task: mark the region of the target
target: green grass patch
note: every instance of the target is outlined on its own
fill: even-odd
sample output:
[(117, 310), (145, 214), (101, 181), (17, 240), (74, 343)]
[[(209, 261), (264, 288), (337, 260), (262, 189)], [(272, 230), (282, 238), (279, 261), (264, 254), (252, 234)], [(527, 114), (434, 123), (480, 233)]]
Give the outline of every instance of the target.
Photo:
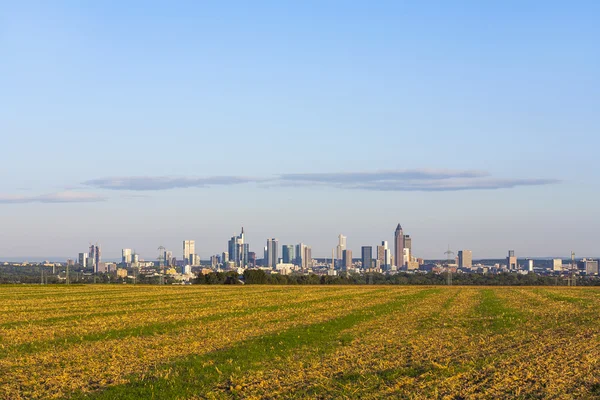
[(353, 338), (344, 331), (366, 321), (391, 313), (400, 311), (408, 304), (438, 291), (434, 289), (426, 289), (413, 294), (403, 295), (392, 298), (389, 302), (357, 310), (327, 321), (310, 325), (297, 326), (280, 332), (248, 340), (226, 349), (203, 355), (194, 355), (161, 367), (156, 375), (148, 378), (133, 376), (128, 384), (110, 387), (103, 391), (87, 394), (79, 394), (74, 398), (95, 399), (137, 399), (144, 398), (177, 399), (189, 397), (193, 395), (203, 397), (217, 388), (233, 397), (242, 397), (240, 389), (236, 389), (235, 377), (240, 374), (248, 374), (255, 371), (273, 367), (292, 355), (306, 353), (312, 357), (322, 355), (348, 343)]

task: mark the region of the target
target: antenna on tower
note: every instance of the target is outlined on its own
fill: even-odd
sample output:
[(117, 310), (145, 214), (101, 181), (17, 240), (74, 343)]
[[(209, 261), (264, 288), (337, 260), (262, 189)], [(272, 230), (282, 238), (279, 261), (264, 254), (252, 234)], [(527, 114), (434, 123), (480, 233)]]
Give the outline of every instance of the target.
[(448, 248), (446, 252), (443, 253), (447, 256), (446, 270), (447, 268), (447, 283), (449, 286), (452, 285), (452, 273), (450, 267), (449, 268), (450, 262), (450, 256), (454, 254), (454, 252), (450, 249), (450, 245), (448, 245)]

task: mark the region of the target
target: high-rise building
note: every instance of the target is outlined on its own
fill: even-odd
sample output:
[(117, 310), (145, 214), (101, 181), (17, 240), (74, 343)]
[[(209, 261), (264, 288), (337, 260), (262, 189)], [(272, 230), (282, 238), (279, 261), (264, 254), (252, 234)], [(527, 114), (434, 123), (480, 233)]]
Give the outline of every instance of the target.
[(312, 268), (312, 251), (310, 246), (304, 246), (303, 249), (303, 253), (302, 262), (301, 266), (304, 270)]
[(278, 262), (278, 243), (277, 239), (273, 238), (267, 240), (267, 266), (272, 267), (270, 268), (275, 268)]
[(403, 250), (403, 256), (402, 265), (405, 266), (411, 261), (411, 256), (410, 249), (405, 247)]
[(597, 260), (587, 259), (585, 258), (578, 262), (578, 268), (579, 270), (587, 275), (598, 275), (599, 273), (599, 265)]
[(256, 267), (256, 253), (254, 252), (248, 252), (248, 265), (251, 267)]
[(517, 261), (514, 250), (509, 250), (507, 260), (507, 268), (511, 270), (516, 270), (518, 266)]
[(234, 262), (236, 266), (245, 267), (248, 263), (248, 259), (249, 245), (245, 241), (245, 236), (244, 229), (242, 226), (241, 234), (232, 236), (228, 243), (228, 249), (230, 260)]
[(336, 256), (338, 260), (341, 260), (343, 256), (343, 252), (346, 248), (346, 243), (347, 237), (341, 234), (338, 237), (338, 244), (336, 248)]
[(122, 263), (126, 264), (130, 264), (131, 262), (132, 249), (122, 249)]
[(282, 246), (282, 262), (285, 264), (291, 264), (295, 262), (295, 252), (294, 245), (286, 245)]
[(352, 251), (347, 249), (343, 251), (342, 256), (342, 267), (344, 271), (347, 271), (352, 269)]
[(472, 268), (472, 251), (470, 250), (460, 250), (458, 253), (458, 263), (460, 268)]
[(300, 244), (296, 245), (295, 252), (296, 259), (294, 263), (296, 265), (301, 266), (305, 265), (304, 258), (305, 260), (305, 251), (306, 245), (302, 243), (298, 243)]
[(86, 253), (79, 253), (78, 257), (78, 261), (79, 265), (83, 268), (86, 268), (87, 266), (88, 254)]
[(227, 264), (229, 261), (229, 252), (223, 252), (222, 255), (222, 262), (223, 264)]
[(529, 259), (528, 262), (528, 271), (530, 272), (534, 272), (534, 261), (533, 259)]
[(95, 269), (96, 263), (96, 256), (95, 252), (96, 250), (96, 246), (92, 245), (90, 245), (89, 250), (87, 264), (87, 266)]
[(404, 235), (404, 248), (408, 248), (410, 253), (411, 255), (412, 253), (412, 240), (410, 236), (411, 235)]
[(404, 244), (404, 233), (402, 228), (400, 224), (398, 224), (395, 233), (395, 238), (394, 245), (395, 243), (394, 256), (394, 260), (395, 264), (398, 268), (402, 266), (404, 258), (403, 253), (405, 247)]
[(555, 271), (562, 271), (563, 267), (563, 260), (561, 259), (553, 259), (553, 266), (552, 270)]
[(363, 246), (361, 249), (362, 269), (366, 269), (371, 267), (372, 253), (372, 247), (370, 246)]
[(164, 261), (166, 266), (173, 266), (174, 264), (173, 259), (173, 255), (172, 251), (165, 250), (164, 255)]
[(386, 250), (383, 244), (383, 242), (381, 246), (377, 246), (376, 251), (377, 249), (377, 256), (376, 260), (378, 261), (380, 266), (382, 266), (382, 267), (386, 265)]
[(185, 261), (185, 263), (189, 263), (189, 264), (193, 265), (194, 261), (193, 256), (195, 253), (195, 241), (193, 240), (186, 240), (184, 241), (183, 242), (183, 258)]
[(95, 260), (94, 265), (95, 271), (96, 273), (100, 270), (97, 268), (99, 268), (101, 261), (101, 251), (99, 246), (97, 244), (95, 247)]

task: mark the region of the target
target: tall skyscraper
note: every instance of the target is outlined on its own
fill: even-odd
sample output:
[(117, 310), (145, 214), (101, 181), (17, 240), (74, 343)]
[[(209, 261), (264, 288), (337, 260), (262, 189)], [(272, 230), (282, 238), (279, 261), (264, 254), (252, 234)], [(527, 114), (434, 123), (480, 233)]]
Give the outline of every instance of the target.
[(395, 243), (394, 256), (394, 261), (395, 265), (399, 268), (403, 265), (404, 256), (403, 255), (405, 246), (404, 245), (404, 233), (402, 228), (400, 224), (398, 224), (395, 233), (395, 238), (394, 245)]
[(90, 245), (89, 250), (87, 262), (87, 266), (90, 267), (94, 268), (94, 272), (95, 271), (96, 261), (96, 246), (92, 245)]
[(186, 240), (184, 241), (183, 242), (183, 259), (184, 259), (186, 263), (193, 264), (194, 262), (193, 256), (195, 253), (195, 241), (193, 240)]
[(131, 257), (132, 253), (131, 249), (122, 249), (122, 263), (126, 264), (130, 264), (131, 262)]
[(410, 236), (411, 235), (404, 235), (404, 248), (408, 248), (411, 255), (412, 255), (412, 240)]
[(460, 250), (458, 253), (458, 263), (460, 268), (472, 268), (472, 251), (470, 250)]
[(285, 263), (294, 263), (295, 261), (295, 252), (294, 245), (283, 245), (282, 248), (282, 262)]
[(228, 251), (230, 258), (230, 260), (234, 262), (236, 266), (243, 267), (247, 266), (248, 262), (249, 245), (245, 241), (245, 236), (244, 229), (242, 226), (241, 234), (232, 236), (228, 243)]
[(99, 270), (100, 265), (101, 261), (101, 250), (99, 246), (97, 244), (95, 247), (95, 262), (94, 264), (95, 272), (98, 272)]
[(371, 267), (372, 253), (372, 247), (370, 246), (363, 246), (361, 249), (362, 269), (366, 269)]
[(343, 252), (346, 248), (346, 236), (345, 236), (341, 234), (338, 237), (338, 244), (336, 250), (336, 256), (338, 260), (341, 260), (343, 256)]
[(347, 271), (352, 269), (352, 251), (347, 249), (343, 251), (342, 256), (342, 267), (344, 271)]
[(386, 250), (383, 244), (383, 242), (381, 246), (377, 246), (377, 260), (381, 267), (385, 269), (384, 267), (386, 264)]
[(308, 269), (312, 268), (312, 250), (310, 246), (303, 246), (303, 252), (302, 263), (301, 265), (302, 269)]
[(78, 261), (79, 265), (83, 268), (87, 268), (88, 253), (79, 253), (78, 257)]
[(302, 243), (299, 243), (296, 247), (296, 251), (295, 253), (296, 259), (294, 264), (297, 265), (301, 266), (305, 265), (305, 251), (306, 245)]
[(267, 240), (267, 265), (272, 268), (275, 268), (278, 262), (278, 243), (277, 239), (273, 238)]
[(517, 269), (518, 265), (517, 262), (517, 258), (515, 255), (514, 250), (509, 250), (507, 260), (507, 265), (508, 269), (514, 270)]

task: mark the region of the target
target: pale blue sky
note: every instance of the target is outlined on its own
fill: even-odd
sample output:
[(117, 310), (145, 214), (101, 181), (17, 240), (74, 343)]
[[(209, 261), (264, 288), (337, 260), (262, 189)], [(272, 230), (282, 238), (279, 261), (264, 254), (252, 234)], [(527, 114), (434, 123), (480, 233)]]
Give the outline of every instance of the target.
[(600, 255), (599, 167), (600, 99), (600, 2), (501, 1), (438, 1), (158, 2), (0, 1), (0, 130), (2, 137), (0, 208), (0, 257), (73, 256), (91, 241), (100, 241), (107, 257), (117, 257), (122, 247), (135, 248), (146, 260), (155, 257), (157, 246), (164, 245), (181, 258), (181, 240), (194, 238), (201, 258), (226, 250), (226, 240), (244, 224), (252, 250), (260, 256), (267, 237), (277, 237), (281, 243), (308, 243), (316, 256), (328, 256), (340, 232), (348, 235), (348, 245), (358, 256), (361, 246), (389, 240), (398, 221), (412, 237), (416, 255), (441, 258), (446, 247), (473, 249), (474, 257), (502, 257), (510, 247), (520, 256)]

